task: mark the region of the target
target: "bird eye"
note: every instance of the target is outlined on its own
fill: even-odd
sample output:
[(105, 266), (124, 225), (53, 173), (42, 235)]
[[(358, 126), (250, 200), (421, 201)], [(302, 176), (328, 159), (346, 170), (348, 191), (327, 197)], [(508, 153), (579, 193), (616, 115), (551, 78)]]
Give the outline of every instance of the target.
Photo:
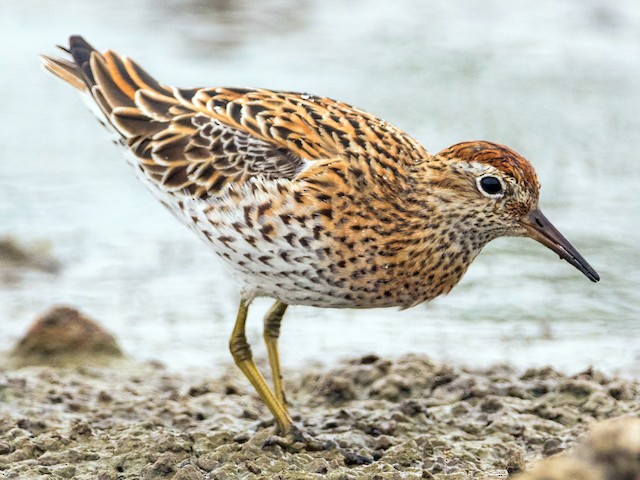
[(504, 186), (502, 180), (497, 177), (489, 175), (481, 177), (477, 180), (478, 186), (482, 193), (490, 197), (495, 198), (501, 196), (504, 192)]

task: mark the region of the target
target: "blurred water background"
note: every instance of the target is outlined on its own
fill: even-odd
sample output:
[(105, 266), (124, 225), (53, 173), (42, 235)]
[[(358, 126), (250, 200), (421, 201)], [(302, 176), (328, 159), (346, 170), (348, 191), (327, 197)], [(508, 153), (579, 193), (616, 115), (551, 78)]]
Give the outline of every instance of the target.
[[(640, 10), (635, 0), (509, 1), (274, 1), (64, 1), (25, 0), (4, 3), (0, 23), (0, 236), (11, 236), (21, 243), (46, 242), (63, 267), (57, 275), (34, 270), (5, 271), (0, 284), (0, 349), (9, 349), (36, 315), (54, 304), (72, 304), (104, 324), (135, 359), (157, 359), (176, 369), (218, 369), (232, 362), (226, 347), (238, 300), (233, 282), (216, 259), (192, 233), (175, 221), (132, 175), (121, 154), (73, 91), (40, 70), (37, 53), (54, 53), (54, 44), (66, 44), (69, 34), (81, 33), (99, 49), (109, 48), (130, 55), (164, 83), (182, 86), (251, 86), (308, 92), (333, 97), (369, 110), (411, 133), (433, 153), (461, 140), (488, 139), (509, 145), (533, 161), (543, 184), (541, 208), (602, 275), (596, 286), (541, 245), (525, 239), (499, 239), (488, 246), (450, 296), (407, 310), (321, 310), (294, 306), (285, 318), (281, 345), (284, 367), (372, 352), (388, 356), (419, 351), (442, 361), (477, 366), (506, 361), (521, 367), (549, 364), (572, 373), (591, 365), (628, 376), (640, 375), (640, 160)], [(260, 320), (269, 302), (256, 301), (248, 329), (256, 354), (263, 355)]]

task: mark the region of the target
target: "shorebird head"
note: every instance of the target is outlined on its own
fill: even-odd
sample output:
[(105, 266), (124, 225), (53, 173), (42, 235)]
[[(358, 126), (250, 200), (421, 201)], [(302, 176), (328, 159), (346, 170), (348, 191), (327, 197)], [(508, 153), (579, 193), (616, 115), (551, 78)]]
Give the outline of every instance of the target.
[(540, 186), (535, 170), (527, 160), (511, 149), (505, 146), (485, 141), (474, 141), (456, 144), (442, 151), (436, 156), (436, 160), (447, 166), (441, 175), (436, 174), (432, 183), (437, 185), (441, 199), (459, 207), (471, 214), (464, 217), (488, 240), (502, 236), (527, 236), (543, 244), (579, 270), (592, 281), (597, 282), (600, 277), (577, 250), (552, 224), (540, 211), (538, 204)]

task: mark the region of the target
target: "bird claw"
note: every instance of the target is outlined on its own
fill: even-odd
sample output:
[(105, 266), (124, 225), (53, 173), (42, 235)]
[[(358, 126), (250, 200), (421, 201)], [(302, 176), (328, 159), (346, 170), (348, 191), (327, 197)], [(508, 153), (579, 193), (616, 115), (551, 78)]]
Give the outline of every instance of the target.
[(304, 451), (325, 451), (334, 449), (343, 456), (345, 464), (349, 466), (362, 465), (366, 465), (370, 464), (374, 461), (371, 457), (365, 456), (339, 446), (333, 440), (320, 440), (305, 432), (298, 427), (294, 425), (288, 433), (284, 435), (273, 435), (266, 440), (263, 444), (263, 448), (268, 448), (274, 446), (278, 446), (287, 451), (293, 453), (298, 453)]
[(278, 446), (290, 452), (297, 453), (303, 451), (324, 451), (336, 448), (335, 442), (328, 440), (324, 441), (316, 438), (310, 435), (294, 425), (286, 435), (274, 435), (268, 438), (263, 444), (263, 448)]

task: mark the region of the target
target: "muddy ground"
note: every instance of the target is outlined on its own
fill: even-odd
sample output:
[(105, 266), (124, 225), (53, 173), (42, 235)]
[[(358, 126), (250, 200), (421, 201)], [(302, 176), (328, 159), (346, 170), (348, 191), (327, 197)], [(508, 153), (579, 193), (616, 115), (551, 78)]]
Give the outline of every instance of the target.
[[(217, 378), (171, 373), (159, 364), (141, 364), (120, 358), (97, 364), (88, 358), (60, 367), (21, 364), (5, 356), (0, 374), (0, 478), (155, 479), (387, 479), (497, 479), (511, 477), (531, 468), (543, 457), (553, 456), (553, 460), (526, 475), (526, 480), (613, 479), (640, 479), (640, 383), (612, 378), (592, 369), (570, 377), (549, 368), (515, 371), (506, 365), (484, 370), (467, 370), (436, 363), (423, 356), (407, 356), (391, 360), (372, 355), (345, 361), (331, 368), (310, 366), (299, 371), (284, 372), (293, 416), (306, 432), (322, 440), (332, 440), (338, 447), (323, 451), (289, 451), (269, 441), (274, 429), (269, 414), (249, 385), (234, 368)], [(598, 421), (627, 415), (624, 419), (602, 425), (590, 438), (587, 430)]]

